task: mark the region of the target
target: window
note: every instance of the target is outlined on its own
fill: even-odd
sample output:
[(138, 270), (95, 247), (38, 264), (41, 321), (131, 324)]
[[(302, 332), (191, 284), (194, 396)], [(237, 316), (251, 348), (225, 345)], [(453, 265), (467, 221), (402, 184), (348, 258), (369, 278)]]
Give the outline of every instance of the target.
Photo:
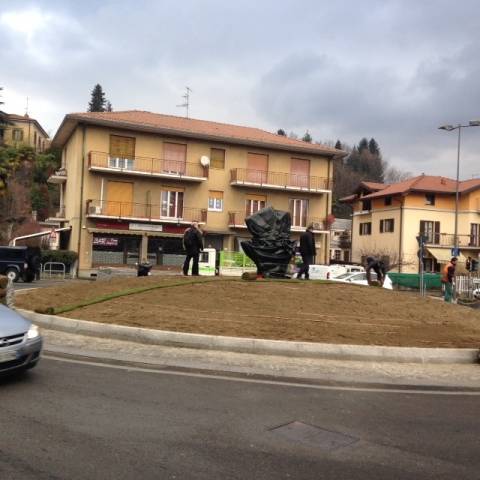
[(435, 244), (440, 244), (440, 221), (420, 221), (420, 234), (427, 237), (426, 243)]
[(371, 209), (371, 200), (363, 200), (362, 203), (362, 210), (365, 211), (370, 211)]
[(390, 196), (386, 196), (384, 200), (384, 205), (387, 206), (391, 206), (392, 204), (392, 197)]
[(260, 210), (266, 206), (266, 196), (254, 195), (247, 195), (246, 204), (246, 216), (248, 216)]
[(480, 245), (480, 224), (476, 223), (471, 223), (470, 246), (479, 247)]
[(12, 134), (12, 139), (15, 141), (23, 141), (24, 135), (24, 133), (22, 129), (13, 129)]
[(36, 149), (37, 146), (37, 134), (38, 133), (34, 132), (34, 139), (33, 144)]
[(307, 159), (291, 158), (290, 176), (290, 180), (289, 184), (293, 186), (300, 187), (309, 187), (310, 164), (310, 160)]
[(185, 173), (186, 169), (186, 155), (187, 145), (183, 144), (172, 143), (164, 142), (164, 162), (163, 171), (167, 173)]
[(224, 169), (225, 167), (225, 149), (211, 148), (210, 155), (210, 167), (213, 168), (220, 169)]
[(223, 192), (219, 191), (210, 191), (209, 193), (208, 208), (209, 211), (215, 211), (219, 212), (223, 211)]
[(348, 250), (345, 250), (344, 253), (344, 262), (350, 262), (350, 254)]
[(334, 253), (334, 258), (336, 261), (340, 261), (341, 259), (341, 252), (342, 254), (341, 250), (335, 250)]
[(126, 137), (115, 135), (110, 135), (110, 149), (109, 162), (108, 166), (111, 168), (125, 169), (130, 170), (134, 168), (135, 146), (135, 138), (131, 137)]
[(161, 217), (172, 218), (183, 218), (183, 199), (184, 191), (161, 191)]
[(292, 226), (297, 227), (307, 227), (307, 219), (309, 203), (309, 199), (290, 199), (290, 211), (292, 218)]
[(389, 233), (394, 232), (394, 219), (382, 219), (384, 220), (380, 220), (380, 233)]
[(249, 182), (262, 184), (267, 183), (268, 177), (268, 155), (253, 153), (248, 152), (247, 157), (247, 171), (246, 180)]
[(359, 234), (362, 235), (371, 235), (371, 222), (364, 222), (359, 224)]
[(434, 206), (435, 204), (435, 194), (429, 193), (428, 192), (425, 196), (425, 204), (428, 205)]

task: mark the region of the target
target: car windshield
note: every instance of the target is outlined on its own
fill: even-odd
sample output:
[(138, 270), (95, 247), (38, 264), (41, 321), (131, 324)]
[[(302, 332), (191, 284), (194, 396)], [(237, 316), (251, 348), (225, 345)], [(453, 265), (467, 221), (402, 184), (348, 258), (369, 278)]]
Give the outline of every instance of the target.
[(334, 278), (339, 279), (344, 279), (349, 277), (353, 274), (351, 273), (346, 273), (339, 275), (334, 277)]

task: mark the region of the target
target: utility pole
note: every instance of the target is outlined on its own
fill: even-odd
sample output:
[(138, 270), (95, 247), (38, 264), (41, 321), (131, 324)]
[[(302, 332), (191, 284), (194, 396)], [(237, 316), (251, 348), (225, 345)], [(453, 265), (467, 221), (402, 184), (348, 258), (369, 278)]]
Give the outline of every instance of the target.
[(186, 108), (186, 118), (189, 118), (189, 112), (190, 100), (189, 102), (190, 97), (190, 93), (192, 93), (192, 91), (187, 85), (186, 88), (186, 93), (181, 97), (185, 99), (184, 103), (177, 105), (177, 107), (184, 108)]

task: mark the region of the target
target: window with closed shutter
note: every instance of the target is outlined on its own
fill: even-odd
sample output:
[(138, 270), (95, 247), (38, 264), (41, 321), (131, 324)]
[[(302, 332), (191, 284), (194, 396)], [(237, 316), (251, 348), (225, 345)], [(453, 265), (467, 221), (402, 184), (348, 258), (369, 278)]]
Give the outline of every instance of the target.
[(225, 167), (225, 149), (211, 148), (210, 155), (210, 167), (213, 168), (220, 169), (224, 169)]
[(309, 187), (310, 164), (310, 160), (305, 159), (291, 158), (291, 166), (290, 185), (298, 187)]
[(175, 143), (165, 142), (164, 145), (164, 172), (171, 173), (178, 173), (183, 174), (186, 170), (186, 155), (187, 145)]
[(268, 155), (252, 153), (248, 153), (247, 160), (247, 181), (260, 184), (267, 183), (268, 161)]

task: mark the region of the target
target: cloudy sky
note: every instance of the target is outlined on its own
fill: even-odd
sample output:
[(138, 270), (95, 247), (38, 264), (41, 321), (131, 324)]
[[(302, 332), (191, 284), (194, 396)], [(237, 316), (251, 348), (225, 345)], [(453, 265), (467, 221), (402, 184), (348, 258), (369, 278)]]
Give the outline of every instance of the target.
[[(178, 106), (186, 84), (192, 88), (190, 117), (259, 127), (271, 131), (281, 128), (302, 135), (308, 128), (315, 141), (334, 142), (338, 139), (353, 146), (364, 136), (377, 139), (385, 158), (395, 167), (414, 172), (455, 176), (457, 135), (437, 129), (442, 124), (457, 124), (480, 118), (480, 1), (416, 0), (338, 0), (334, 2), (322, 0), (113, 0), (29, 0), (22, 1), (0, 0), (0, 86), (4, 86), (2, 110), (12, 113), (25, 113), (26, 96), (29, 100), (29, 112), (53, 135), (65, 113), (86, 110), (93, 84), (101, 83), (115, 110), (139, 109), (177, 115), (185, 114)], [(480, 127), (462, 130), (461, 177), (480, 176)]]

